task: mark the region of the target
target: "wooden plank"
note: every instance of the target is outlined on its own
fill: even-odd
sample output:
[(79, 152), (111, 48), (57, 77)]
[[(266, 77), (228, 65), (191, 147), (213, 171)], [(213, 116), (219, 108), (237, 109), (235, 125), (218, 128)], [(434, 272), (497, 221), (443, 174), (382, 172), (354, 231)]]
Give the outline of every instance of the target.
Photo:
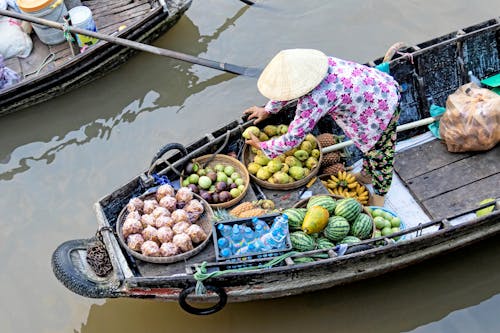
[(95, 16), (93, 13), (93, 17), (99, 17), (113, 15), (124, 12), (132, 11), (137, 7), (143, 6), (145, 5), (149, 8), (151, 8), (149, 2), (145, 1), (135, 1), (135, 2), (116, 4), (99, 7), (98, 6), (95, 10)]
[(150, 14), (150, 8), (147, 8), (146, 9), (142, 11), (138, 12), (124, 14), (112, 16), (113, 17), (102, 17), (97, 19), (96, 21), (96, 25), (102, 29), (115, 24), (118, 23), (134, 18), (140, 18), (145, 17), (149, 12)]
[(426, 200), (421, 203), (423, 207), (433, 219), (448, 217), (468, 210), (478, 206), (480, 201), (487, 198), (500, 198), (500, 173), (496, 174), (452, 191), (447, 192), (437, 197)]
[(407, 183), (411, 190), (418, 200), (423, 201), (442, 194), (459, 188), (496, 174), (500, 173), (500, 145), (487, 152), (475, 154), (467, 158), (453, 162), (440, 168), (410, 179)]
[(449, 153), (446, 148), (445, 144), (438, 140), (434, 140), (428, 143), (396, 154), (394, 166), (395, 170), (402, 180), (406, 182), (411, 179), (442, 167), (449, 164), (471, 156), (471, 153)]

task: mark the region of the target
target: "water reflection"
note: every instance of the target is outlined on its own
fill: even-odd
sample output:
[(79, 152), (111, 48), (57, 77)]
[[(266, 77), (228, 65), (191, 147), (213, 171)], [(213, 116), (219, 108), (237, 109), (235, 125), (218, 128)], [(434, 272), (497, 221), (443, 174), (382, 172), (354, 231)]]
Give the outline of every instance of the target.
[[(483, 306), (491, 312), (500, 301), (499, 297), (489, 298), (500, 291), (500, 277), (490, 263), (500, 260), (500, 238), (496, 237), (479, 245), (396, 272), (387, 274), (377, 278), (309, 294), (272, 300), (227, 305), (220, 313), (205, 317), (200, 317), (187, 314), (175, 303), (166, 303), (150, 300), (140, 300), (120, 299), (108, 300), (104, 305), (92, 305), (87, 322), (81, 328), (81, 333), (98, 332), (125, 332), (158, 331), (187, 332), (203, 331), (232, 332), (296, 332), (312, 330), (316, 332), (403, 332), (407, 331), (424, 332), (449, 331), (454, 326), (448, 318), (452, 317), (462, 323), (464, 328), (479, 328), (474, 330), (457, 329), (456, 332), (486, 332), (500, 326), (500, 321), (494, 313), (487, 314), (482, 311)], [(441, 325), (422, 326), (440, 320), (445, 320)], [(489, 319), (486, 325), (480, 325), (478, 321), (485, 317)], [(492, 254), (485, 261), (484, 253)], [(454, 311), (467, 308), (458, 312)]]
[[(38, 161), (44, 161), (48, 164), (52, 163), (56, 157), (56, 153), (71, 145), (82, 145), (89, 142), (95, 138), (109, 138), (114, 128), (123, 123), (132, 123), (141, 113), (152, 112), (160, 107), (175, 106), (183, 105), (187, 97), (201, 92), (207, 88), (231, 79), (234, 75), (211, 70), (208, 79), (201, 79), (193, 64), (152, 56), (156, 58), (149, 68), (150, 72), (141, 74), (143, 78), (153, 77), (158, 78), (155, 71), (160, 67), (165, 72), (159, 77), (164, 79), (154, 81), (155, 86), (151, 89), (151, 82), (133, 82), (134, 87), (129, 89), (125, 88), (128, 97), (138, 87), (151, 90), (142, 93), (142, 97), (134, 100), (118, 113), (112, 113), (117, 109), (112, 107), (106, 108), (99, 107), (102, 101), (99, 97), (95, 99), (82, 96), (77, 96), (83, 92), (71, 93), (71, 98), (75, 101), (79, 100), (86, 101), (84, 107), (86, 111), (49, 108), (52, 100), (42, 107), (42, 115), (29, 115), (41, 119), (37, 124), (37, 130), (29, 132), (22, 132), (22, 137), (18, 137), (18, 130), (14, 127), (10, 127), (4, 123), (5, 129), (0, 132), (12, 139), (3, 141), (0, 151), (0, 181), (5, 181), (13, 179), (15, 175), (29, 170), (32, 163)], [(175, 29), (182, 29), (182, 43), (191, 45), (190, 54), (197, 56), (207, 51), (208, 47), (212, 41), (217, 39), (224, 31), (230, 27), (248, 10), (249, 6), (244, 6), (209, 35), (201, 35), (198, 28), (188, 17), (184, 16), (170, 33), (175, 34)], [(116, 80), (116, 76), (124, 75), (125, 71), (119, 71), (91, 85), (105, 85), (110, 80)], [(24, 111), (22, 115), (12, 115), (9, 122), (26, 116), (29, 111)], [(56, 129), (53, 123), (45, 121), (50, 115), (50, 119), (59, 119)], [(95, 114), (92, 109), (105, 110), (109, 114)], [(108, 89), (105, 95), (112, 96), (123, 96), (122, 91), (112, 95)], [(76, 111), (78, 114), (78, 123), (69, 119), (74, 117)], [(165, 62), (171, 63), (174, 68), (166, 68)], [(177, 49), (174, 41), (170, 47)], [(60, 98), (58, 102), (62, 99), (70, 97), (66, 95)], [(67, 105), (75, 104), (69, 100)], [(83, 91), (90, 89), (84, 86)], [(56, 131), (59, 135), (53, 136)], [(50, 110), (44, 109), (45, 105)]]

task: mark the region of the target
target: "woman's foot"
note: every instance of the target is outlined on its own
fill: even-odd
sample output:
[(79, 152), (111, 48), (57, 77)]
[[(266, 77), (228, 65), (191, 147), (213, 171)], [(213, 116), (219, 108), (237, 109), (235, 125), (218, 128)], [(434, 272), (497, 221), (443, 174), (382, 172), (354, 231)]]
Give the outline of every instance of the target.
[(371, 184), (372, 182), (371, 176), (365, 174), (361, 172), (356, 172), (358, 173), (353, 173), (353, 175), (358, 182), (364, 184)]

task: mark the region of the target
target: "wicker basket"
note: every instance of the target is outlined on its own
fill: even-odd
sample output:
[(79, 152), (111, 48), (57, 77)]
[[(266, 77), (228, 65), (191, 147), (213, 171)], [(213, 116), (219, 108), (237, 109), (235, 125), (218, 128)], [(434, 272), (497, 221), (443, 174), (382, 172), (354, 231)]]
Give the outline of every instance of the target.
[[(211, 241), (213, 212), (211, 208), (206, 201), (196, 194), (193, 197), (200, 201), (204, 207), (204, 211), (203, 213), (194, 224), (199, 225), (207, 235), (207, 237), (203, 242), (199, 244), (190, 251), (173, 256), (167, 257), (154, 257), (146, 256), (129, 248), (123, 236), (122, 227), (127, 215), (127, 206), (123, 208), (118, 216), (116, 224), (116, 233), (118, 236), (118, 240), (124, 249), (135, 258), (151, 263), (164, 264), (172, 263), (187, 259), (199, 253)], [(142, 200), (154, 198), (157, 192), (153, 192), (146, 195), (139, 196)]]
[[(249, 186), (250, 180), (249, 174), (247, 169), (241, 162), (234, 158), (227, 155), (222, 154), (218, 154), (214, 156), (210, 154), (211, 155), (204, 155), (193, 160), (201, 165), (203, 165), (208, 162), (209, 163), (203, 167), (212, 167), (217, 164), (221, 164), (225, 166), (233, 166), (235, 169), (241, 176), (245, 183), (244, 188), (240, 196), (236, 197), (229, 201), (215, 204), (209, 203), (210, 206), (217, 209), (230, 207), (235, 205), (242, 200), (245, 196)], [(183, 178), (180, 179), (182, 185)]]
[[(365, 214), (369, 216), (369, 217), (372, 222), (372, 234), (371, 238), (373, 238), (376, 231), (376, 229), (375, 224), (371, 215), (367, 207), (363, 206), (362, 205), (362, 209)], [(310, 198), (314, 197), (313, 195), (312, 197), (300, 200), (292, 207), (295, 208), (306, 208), (307, 204), (308, 203)], [(329, 196), (335, 199), (335, 200), (339, 200), (344, 199), (344, 197), (336, 195), (330, 194), (322, 194), (316, 196)]]
[[(254, 175), (250, 174), (251, 180), (264, 188), (275, 190), (287, 190), (296, 189), (308, 183), (318, 173), (322, 161), (323, 153), (320, 152), (320, 157), (319, 157), (317, 166), (313, 169), (310, 172), (307, 176), (300, 180), (295, 181), (291, 183), (283, 184), (273, 184), (267, 181), (259, 179)], [(255, 155), (251, 150), (251, 146), (245, 143), (242, 156), (243, 164), (248, 165), (254, 159)], [(319, 148), (319, 143), (316, 138), (317, 144)]]

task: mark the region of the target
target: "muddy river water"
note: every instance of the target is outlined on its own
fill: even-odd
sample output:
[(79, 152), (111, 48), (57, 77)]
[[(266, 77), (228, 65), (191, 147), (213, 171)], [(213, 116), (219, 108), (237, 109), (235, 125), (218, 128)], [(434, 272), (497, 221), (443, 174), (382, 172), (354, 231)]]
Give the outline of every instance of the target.
[[(176, 303), (123, 299), (101, 300), (86, 299), (68, 291), (53, 275), (50, 260), (53, 250), (65, 240), (91, 237), (97, 226), (93, 208), (95, 202), (145, 169), (154, 153), (167, 142), (187, 143), (238, 116), (246, 107), (265, 102), (257, 90), (255, 79), (236, 76), (148, 54), (138, 54), (120, 69), (85, 87), (24, 111), (0, 118), (0, 253), (2, 260), (0, 279), (0, 333), (42, 332), (46, 333), (97, 332), (298, 332), (307, 330), (320, 332), (500, 332), (500, 238), (495, 238), (443, 257), (374, 279), (328, 290), (282, 299), (228, 305), (223, 311), (209, 317), (195, 317), (182, 311)], [(262, 67), (281, 49), (298, 47), (317, 48), (336, 57), (364, 62), (381, 57), (389, 46), (398, 41), (414, 44), (499, 16), (500, 4), (498, 0), (471, 1), (467, 0), (338, 0), (334, 1), (258, 0), (259, 6), (249, 7), (236, 0), (194, 0), (191, 8), (176, 26), (157, 41), (155, 45), (198, 56), (245, 66)]]

